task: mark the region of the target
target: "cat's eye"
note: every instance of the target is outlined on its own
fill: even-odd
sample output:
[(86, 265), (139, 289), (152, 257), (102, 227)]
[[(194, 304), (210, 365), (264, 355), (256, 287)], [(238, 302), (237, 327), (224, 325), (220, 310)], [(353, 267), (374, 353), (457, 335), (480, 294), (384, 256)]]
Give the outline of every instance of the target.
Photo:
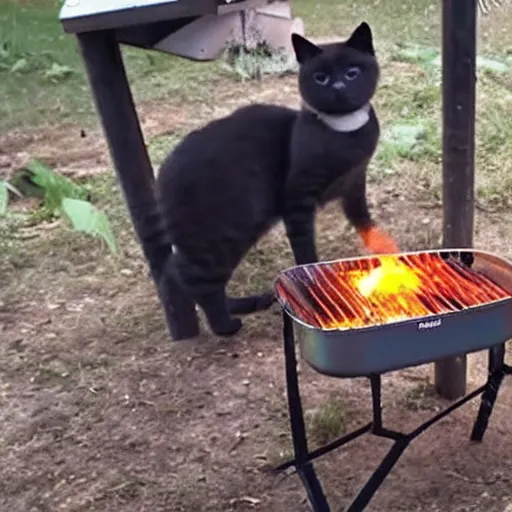
[(348, 69), (345, 74), (345, 79), (349, 81), (351, 81), (357, 78), (361, 73), (361, 69), (358, 67), (352, 67)]
[(320, 85), (324, 86), (328, 84), (330, 78), (328, 74), (323, 72), (314, 72), (313, 77), (316, 83)]

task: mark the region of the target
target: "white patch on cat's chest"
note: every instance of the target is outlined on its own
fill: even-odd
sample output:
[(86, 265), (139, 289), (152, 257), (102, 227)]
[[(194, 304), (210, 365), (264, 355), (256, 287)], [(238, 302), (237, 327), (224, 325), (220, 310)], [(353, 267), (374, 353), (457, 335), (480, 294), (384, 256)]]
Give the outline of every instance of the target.
[(332, 115), (323, 113), (318, 111), (303, 101), (303, 108), (316, 115), (317, 118), (334, 131), (341, 132), (350, 132), (358, 130), (364, 126), (370, 120), (370, 104), (367, 104), (355, 111), (348, 114), (338, 115)]

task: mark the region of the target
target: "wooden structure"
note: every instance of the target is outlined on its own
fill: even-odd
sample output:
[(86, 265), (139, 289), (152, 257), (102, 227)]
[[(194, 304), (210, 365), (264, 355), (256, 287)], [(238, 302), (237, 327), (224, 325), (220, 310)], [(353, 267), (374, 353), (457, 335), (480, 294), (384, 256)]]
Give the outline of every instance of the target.
[[(61, 21), (66, 31), (77, 35), (97, 107), (103, 126), (119, 181), (122, 187), (138, 238), (155, 222), (155, 201), (153, 189), (153, 175), (126, 75), (119, 47), (123, 44), (164, 51), (199, 60), (215, 58), (228, 37), (247, 42), (249, 20), (262, 31), (275, 47), (288, 40), (291, 31), (301, 31), (301, 21), (292, 20), (287, 1), (279, 7), (279, 0), (67, 0), (61, 12)], [(473, 222), (475, 71), (477, 0), (441, 0), (443, 9), (443, 106), (444, 245), (448, 247), (468, 247), (472, 245)], [(198, 333), (197, 319), (189, 304), (174, 300), (170, 283), (158, 283), (162, 270), (155, 266), (158, 258), (142, 243), (154, 279), (159, 285), (159, 292), (172, 337), (176, 340), (194, 336)], [(461, 357), (436, 363), (436, 386), (442, 397), (455, 398), (464, 394), (466, 386), (466, 357)], [(185, 313), (181, 320), (178, 314), (180, 306)], [(169, 250), (164, 240), (162, 250)]]
[[(476, 40), (477, 0), (443, 0), (442, 27), (443, 136), (443, 207), (444, 215), (443, 246), (449, 248), (463, 248), (472, 247), (473, 241), (474, 213), (474, 162), (476, 62)], [(467, 364), (467, 355), (461, 355), (435, 363), (435, 385), (438, 393), (449, 400), (463, 396), (466, 392)]]
[(272, 50), (284, 49), (291, 50), (290, 33), (295, 32), (303, 33), (303, 24), (300, 18), (292, 19), (290, 0), (84, 0), (67, 0), (62, 9), (60, 18), (65, 30), (77, 34), (107, 30), (113, 32), (118, 43), (131, 45), (169, 53), (193, 60), (213, 60), (219, 57), (227, 44), (242, 45), (252, 47), (264, 40)]

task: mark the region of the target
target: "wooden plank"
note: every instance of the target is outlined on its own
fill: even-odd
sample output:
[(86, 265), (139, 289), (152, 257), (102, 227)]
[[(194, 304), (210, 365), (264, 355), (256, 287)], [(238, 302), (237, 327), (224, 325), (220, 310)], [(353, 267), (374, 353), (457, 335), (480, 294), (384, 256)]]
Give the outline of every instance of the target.
[[(443, 213), (444, 217), (443, 236), (443, 246), (447, 248), (471, 248), (473, 244), (474, 210), (474, 165), (476, 58), (476, 34), (477, 0), (442, 0), (443, 74)], [(444, 398), (455, 399), (465, 394), (467, 385), (467, 356), (461, 355), (435, 363), (435, 386), (438, 393)]]
[(118, 44), (112, 32), (79, 34), (78, 38), (90, 85), (98, 112), (109, 147), (111, 156), (126, 202), (131, 219), (157, 289), (171, 335), (175, 341), (196, 337), (199, 333), (199, 324), (194, 302), (190, 300), (180, 286), (165, 270), (168, 259), (172, 253), (172, 245), (167, 235), (158, 210), (154, 190), (154, 176), (136, 111)]

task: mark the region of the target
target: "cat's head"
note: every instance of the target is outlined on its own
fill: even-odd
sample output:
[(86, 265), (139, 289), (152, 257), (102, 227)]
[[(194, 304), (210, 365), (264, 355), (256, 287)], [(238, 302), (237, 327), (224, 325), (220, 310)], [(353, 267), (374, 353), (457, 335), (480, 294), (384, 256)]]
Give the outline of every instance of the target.
[(299, 76), (299, 90), (303, 100), (317, 111), (328, 114), (344, 114), (357, 110), (370, 101), (376, 89), (379, 77), (379, 68), (373, 45), (372, 34), (370, 26), (363, 22), (357, 27), (349, 38), (344, 42), (318, 46), (298, 34), (292, 34), (292, 42), (296, 57), (300, 65)]

